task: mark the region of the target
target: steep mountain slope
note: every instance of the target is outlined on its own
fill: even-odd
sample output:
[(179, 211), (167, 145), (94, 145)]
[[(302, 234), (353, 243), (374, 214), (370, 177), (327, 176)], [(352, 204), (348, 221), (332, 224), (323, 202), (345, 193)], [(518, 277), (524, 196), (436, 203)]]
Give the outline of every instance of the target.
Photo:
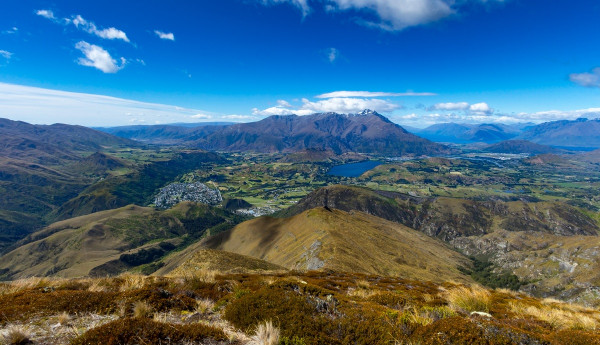
[(454, 280), (465, 281), (469, 280), (457, 268), (470, 265), (466, 258), (446, 247), (443, 243), (397, 223), (391, 222), (360, 212), (348, 212), (323, 208), (315, 208), (289, 218), (279, 218), (263, 217), (244, 222), (231, 230), (209, 238), (203, 243), (206, 247), (250, 256), (291, 269), (309, 270), (328, 269), (340, 271), (379, 274), (389, 276), (397, 276), (435, 281)]
[(166, 211), (161, 211), (132, 205), (118, 209), (100, 212), (55, 223), (31, 235), (19, 242), (17, 248), (0, 257), (0, 271), (3, 277), (11, 279), (35, 276), (49, 276), (72, 277), (91, 275), (103, 276), (116, 274), (135, 267), (149, 264), (173, 250), (182, 248), (192, 243), (208, 232), (218, 232), (234, 225), (242, 219), (226, 211), (205, 205), (186, 202)]
[(476, 142), (493, 143), (511, 139), (519, 135), (525, 125), (520, 126), (516, 125), (514, 126), (498, 124), (479, 124), (475, 125), (471, 124), (445, 123), (430, 126), (423, 129), (415, 129), (413, 133), (433, 141), (440, 142), (463, 143), (472, 143)]
[(542, 154), (554, 154), (563, 152), (564, 151), (550, 146), (537, 144), (526, 140), (508, 140), (487, 146), (482, 150), (486, 152), (517, 154), (522, 153), (533, 154), (537, 155)]
[(590, 120), (581, 118), (573, 121), (565, 120), (544, 123), (536, 126), (529, 129), (519, 136), (519, 139), (528, 140), (535, 143), (546, 145), (566, 147), (596, 148), (600, 148), (600, 119)]
[(445, 146), (433, 143), (409, 133), (383, 116), (371, 111), (365, 111), (359, 114), (352, 114), (348, 115), (332, 113), (325, 113), (306, 116), (272, 116), (257, 122), (232, 125), (224, 128), (197, 141), (199, 147), (211, 150), (226, 151), (283, 152), (293, 152), (309, 149), (330, 150), (338, 154), (346, 152), (373, 153), (391, 155), (401, 155), (410, 154), (414, 155), (435, 154), (450, 152)]

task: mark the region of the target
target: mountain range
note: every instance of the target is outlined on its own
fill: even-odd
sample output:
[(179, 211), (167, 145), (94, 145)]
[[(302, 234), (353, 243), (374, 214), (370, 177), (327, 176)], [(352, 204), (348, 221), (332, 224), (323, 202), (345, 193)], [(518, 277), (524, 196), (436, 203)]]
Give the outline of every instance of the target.
[(529, 123), (511, 125), (497, 124), (466, 124), (450, 123), (436, 124), (423, 129), (412, 128), (412, 133), (433, 141), (463, 144), (480, 142), (490, 144), (512, 139), (525, 140), (538, 144), (543, 145), (576, 149), (600, 148), (600, 119), (592, 120), (581, 118), (576, 120), (566, 120), (547, 122), (536, 125)]

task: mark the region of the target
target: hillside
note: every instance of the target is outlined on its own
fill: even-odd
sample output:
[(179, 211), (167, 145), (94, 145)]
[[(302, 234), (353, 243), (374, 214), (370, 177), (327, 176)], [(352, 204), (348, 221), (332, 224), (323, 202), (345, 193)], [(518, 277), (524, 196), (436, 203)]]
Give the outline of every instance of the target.
[(590, 120), (583, 118), (571, 121), (565, 120), (543, 123), (529, 129), (517, 138), (527, 140), (538, 144), (574, 148), (600, 148), (600, 119)]
[(33, 125), (23, 122), (0, 119), (0, 190), (3, 196), (0, 200), (0, 252), (15, 241), (47, 224), (45, 217), (55, 209), (75, 196), (96, 180), (107, 176), (110, 171), (125, 167), (125, 163), (102, 153), (90, 154), (108, 149), (115, 150), (124, 147), (137, 147), (135, 142), (84, 127), (59, 124), (51, 125)]
[(449, 149), (442, 145), (433, 143), (409, 133), (383, 116), (371, 111), (364, 111), (359, 114), (348, 114), (324, 113), (305, 116), (272, 116), (257, 122), (232, 125), (215, 132), (196, 142), (199, 147), (210, 150), (223, 151), (245, 151), (269, 153), (276, 152), (290, 152), (303, 151), (309, 149), (330, 150), (338, 154), (347, 152), (368, 153), (391, 155), (426, 155), (448, 153)]
[(537, 144), (526, 140), (508, 140), (493, 144), (488, 146), (483, 149), (484, 152), (501, 153), (516, 154), (523, 153), (535, 155), (546, 154), (555, 154), (560, 153), (565, 151), (550, 146)]
[(40, 276), (77, 277), (91, 275), (101, 276), (118, 274), (124, 271), (150, 264), (173, 250), (184, 248), (209, 232), (225, 230), (241, 220), (240, 216), (235, 216), (226, 211), (200, 204), (182, 203), (172, 209), (163, 211), (131, 205), (123, 208), (95, 213), (58, 222), (30, 235), (18, 243), (18, 247), (0, 257), (0, 271), (3, 277), (11, 279)]
[[(205, 274), (200, 277), (148, 277), (129, 275), (114, 278), (55, 280), (33, 279), (0, 284), (0, 309), (2, 313), (0, 338), (10, 343), (15, 339), (36, 344), (164, 344), (165, 338), (172, 345), (209, 344), (219, 345), (294, 344), (343, 345), (347, 344), (366, 345), (412, 344), (430, 345), (451, 344), (520, 345), (599, 345), (600, 310), (548, 299), (539, 299), (506, 290), (493, 290), (447, 282), (441, 284), (391, 277), (333, 272), (296, 272), (273, 274)], [(273, 339), (267, 343), (256, 339)]]
[(518, 276), (523, 284), (522, 289), (540, 296), (554, 296), (569, 300), (588, 302), (596, 282), (596, 273), (600, 268), (600, 262), (595, 258), (596, 248), (600, 246), (599, 227), (595, 220), (576, 208), (563, 203), (539, 202), (535, 203), (488, 201), (477, 201), (449, 198), (417, 198), (398, 193), (373, 191), (365, 188), (342, 186), (330, 186), (315, 191), (293, 206), (277, 215), (289, 217), (316, 207), (338, 208), (349, 212), (356, 210), (397, 222), (442, 240), (464, 253), (490, 263), (495, 273), (509, 272)]
[(208, 248), (228, 251), (261, 259), (290, 269), (303, 270), (329, 270), (397, 276), (430, 280), (439, 282), (444, 280), (469, 281), (457, 268), (470, 265), (466, 258), (448, 248), (441, 242), (401, 225), (359, 212), (349, 212), (320, 208), (316, 208), (289, 218), (279, 218), (263, 217), (244, 222), (233, 229), (209, 238), (203, 243)]

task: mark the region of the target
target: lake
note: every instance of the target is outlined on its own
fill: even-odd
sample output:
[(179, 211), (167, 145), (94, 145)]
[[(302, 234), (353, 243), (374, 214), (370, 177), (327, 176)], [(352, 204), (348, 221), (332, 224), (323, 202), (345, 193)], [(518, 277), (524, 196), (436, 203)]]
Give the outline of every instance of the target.
[(374, 168), (384, 163), (383, 162), (377, 161), (364, 161), (364, 162), (345, 164), (332, 167), (327, 173), (329, 175), (347, 177), (357, 177), (361, 175), (365, 172)]

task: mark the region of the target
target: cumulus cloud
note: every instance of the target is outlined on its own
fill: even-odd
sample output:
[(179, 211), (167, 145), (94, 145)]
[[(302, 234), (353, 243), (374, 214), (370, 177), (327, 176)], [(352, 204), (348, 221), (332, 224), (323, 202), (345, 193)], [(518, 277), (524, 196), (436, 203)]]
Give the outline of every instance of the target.
[(0, 117), (40, 124), (62, 123), (92, 126), (110, 126), (160, 122), (165, 123), (178, 123), (207, 120), (207, 118), (192, 117), (198, 114), (205, 114), (215, 118), (219, 115), (205, 110), (180, 107), (170, 105), (150, 103), (99, 95), (61, 91), (12, 84), (0, 83)]
[(102, 47), (90, 44), (84, 41), (80, 41), (75, 46), (75, 48), (81, 51), (85, 56), (80, 58), (77, 60), (78, 64), (85, 66), (97, 68), (98, 69), (105, 73), (115, 73), (120, 70), (125, 66), (126, 62), (125, 58), (121, 58), (120, 64), (105, 50)]
[(574, 73), (569, 76), (570, 80), (575, 83), (585, 87), (600, 87), (600, 67), (594, 69), (589, 73)]
[(479, 103), (473, 104), (469, 106), (469, 110), (474, 113), (483, 114), (489, 114), (493, 113), (493, 109), (486, 103), (483, 102)]
[(166, 33), (159, 30), (155, 30), (154, 33), (161, 39), (165, 40), (169, 40), (174, 41), (175, 39), (174, 34), (172, 33)]
[(316, 96), (316, 98), (323, 99), (329, 98), (350, 97), (365, 97), (369, 98), (378, 97), (394, 97), (417, 96), (435, 96), (435, 93), (423, 92), (425, 93), (409, 92), (398, 93), (388, 92), (381, 92), (359, 91), (336, 91), (332, 92), (323, 94)]
[(37, 10), (36, 14), (59, 24), (66, 25), (72, 24), (78, 29), (101, 38), (113, 40), (121, 40), (128, 42), (131, 42), (124, 31), (111, 27), (104, 29), (99, 29), (96, 24), (83, 18), (81, 15), (75, 15), (70, 18), (57, 18), (51, 10)]
[(253, 110), (253, 115), (258, 116), (287, 115), (308, 115), (316, 113), (334, 112), (337, 113), (357, 113), (365, 109), (371, 109), (380, 112), (388, 113), (401, 108), (401, 106), (386, 100), (377, 99), (361, 98), (335, 97), (337, 98), (329, 98), (317, 101), (311, 101), (307, 98), (302, 99), (302, 105), (296, 108), (289, 106), (289, 103), (285, 106), (280, 105), (262, 110), (255, 108)]
[(220, 118), (234, 120), (246, 120), (253, 119), (256, 117), (248, 115), (242, 115), (233, 114), (229, 115), (225, 115)]
[(450, 102), (446, 103), (441, 103), (435, 104), (432, 108), (432, 109), (437, 110), (456, 111), (454, 110), (465, 110), (469, 108), (469, 103), (465, 102), (458, 102), (456, 103)]

